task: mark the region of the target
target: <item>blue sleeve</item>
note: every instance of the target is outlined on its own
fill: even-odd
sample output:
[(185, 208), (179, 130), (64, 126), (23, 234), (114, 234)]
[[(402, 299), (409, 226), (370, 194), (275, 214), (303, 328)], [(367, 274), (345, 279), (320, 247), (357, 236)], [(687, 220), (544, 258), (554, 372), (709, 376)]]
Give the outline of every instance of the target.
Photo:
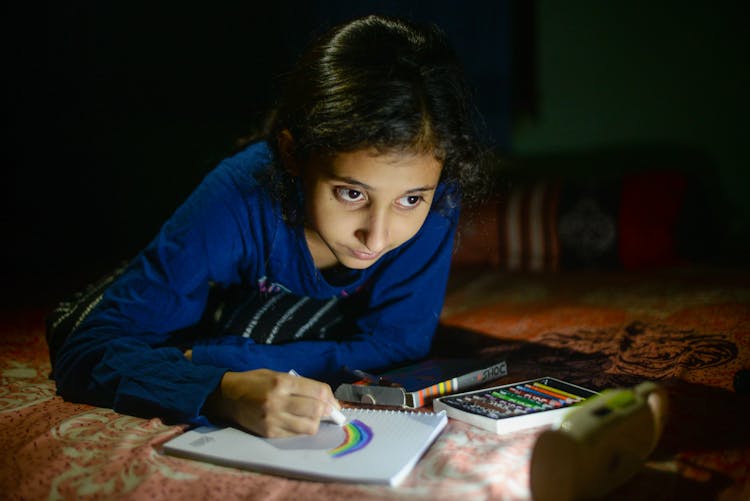
[(231, 162), (214, 170), (166, 223), (148, 247), (132, 261), (123, 275), (106, 290), (100, 302), (76, 331), (66, 340), (56, 357), (53, 374), (60, 395), (69, 400), (110, 407), (119, 412), (151, 417), (158, 416), (174, 421), (201, 423), (206, 421), (199, 413), (207, 397), (218, 386), (226, 368), (197, 364), (187, 360), (171, 339), (174, 332), (197, 323), (205, 309), (210, 281), (226, 284), (239, 282), (239, 268), (253, 267), (248, 255), (250, 235), (247, 226), (247, 207), (232, 172)]
[(343, 365), (364, 370), (383, 368), (394, 364), (421, 358), (428, 354), (443, 304), (453, 248), (457, 210), (454, 218), (447, 218), (437, 214), (432, 214), (415, 237), (394, 252), (377, 272), (372, 285), (368, 312), (357, 321), (358, 330), (351, 337), (341, 341), (304, 341), (274, 345), (256, 344), (241, 336), (228, 336), (200, 341), (193, 349), (194, 360), (211, 365), (227, 366), (234, 370), (248, 370), (260, 367), (283, 371), (294, 368), (302, 375), (326, 381), (336, 381)]

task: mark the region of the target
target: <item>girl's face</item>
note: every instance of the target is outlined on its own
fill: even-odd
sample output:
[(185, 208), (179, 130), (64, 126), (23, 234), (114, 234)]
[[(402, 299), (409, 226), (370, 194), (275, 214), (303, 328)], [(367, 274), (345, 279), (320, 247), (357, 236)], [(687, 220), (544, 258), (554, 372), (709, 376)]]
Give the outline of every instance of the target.
[(360, 150), (327, 157), (315, 157), (304, 167), (302, 175), (306, 211), (305, 236), (316, 267), (322, 269), (339, 264), (352, 269), (363, 269), (372, 265), (387, 252), (403, 244), (417, 233), (427, 217), (440, 176), (442, 164), (431, 154), (401, 153), (379, 154), (373, 150)]

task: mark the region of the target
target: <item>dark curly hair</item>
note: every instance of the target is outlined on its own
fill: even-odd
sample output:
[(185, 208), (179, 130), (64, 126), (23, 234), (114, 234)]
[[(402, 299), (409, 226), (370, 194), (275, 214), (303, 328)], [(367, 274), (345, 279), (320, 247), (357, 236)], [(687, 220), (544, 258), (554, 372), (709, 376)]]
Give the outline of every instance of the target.
[(459, 198), (470, 202), (485, 186), (480, 156), (482, 152), (472, 120), (469, 95), (462, 68), (442, 31), (435, 26), (421, 26), (396, 18), (371, 15), (335, 27), (317, 40), (307, 49), (293, 69), (283, 77), (279, 100), (265, 127), (266, 137), (276, 159), (271, 172), (273, 194), (282, 202), (288, 220), (299, 221), (299, 206), (290, 176), (283, 167), (277, 138), (287, 129), (293, 138), (294, 150), (290, 153), (302, 163), (312, 155), (329, 155), (369, 148), (385, 153), (399, 151), (430, 153), (443, 162), (441, 181), (455, 187), (447, 192), (454, 194), (436, 203), (438, 209), (457, 204)]

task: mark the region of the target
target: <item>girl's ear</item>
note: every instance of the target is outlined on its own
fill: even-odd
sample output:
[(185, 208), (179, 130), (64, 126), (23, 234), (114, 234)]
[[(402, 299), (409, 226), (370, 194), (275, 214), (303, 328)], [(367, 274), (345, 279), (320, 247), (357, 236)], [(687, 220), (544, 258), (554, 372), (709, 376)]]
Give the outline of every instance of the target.
[(293, 176), (298, 176), (300, 173), (299, 168), (294, 155), (294, 140), (292, 134), (288, 129), (284, 129), (279, 134), (277, 140), (282, 163), (289, 174)]

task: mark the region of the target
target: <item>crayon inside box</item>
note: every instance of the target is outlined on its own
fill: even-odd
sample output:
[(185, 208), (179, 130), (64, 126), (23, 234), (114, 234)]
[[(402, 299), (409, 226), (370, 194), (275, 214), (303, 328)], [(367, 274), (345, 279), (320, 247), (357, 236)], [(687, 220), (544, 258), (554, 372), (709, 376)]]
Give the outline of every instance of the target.
[(596, 394), (594, 391), (550, 377), (533, 380), (446, 397), (440, 399), (443, 404), (465, 412), (496, 420), (567, 408), (572, 406)]

